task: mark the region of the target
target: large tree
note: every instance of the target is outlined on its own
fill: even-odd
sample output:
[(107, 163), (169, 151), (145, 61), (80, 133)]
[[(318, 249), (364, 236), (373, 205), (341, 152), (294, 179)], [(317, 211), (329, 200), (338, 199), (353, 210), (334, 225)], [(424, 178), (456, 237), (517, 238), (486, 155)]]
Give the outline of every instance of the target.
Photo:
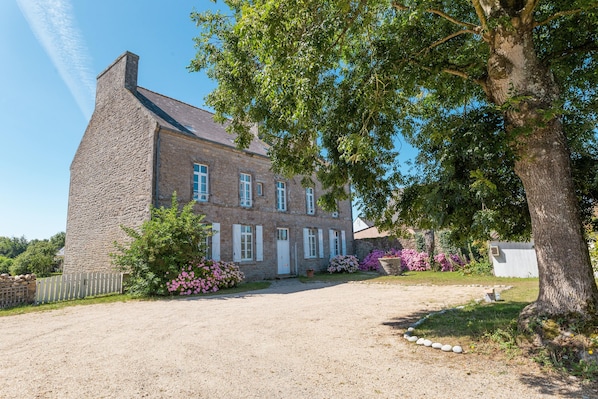
[[(592, 152), (596, 134), (598, 66), (598, 2), (591, 0), (262, 0), (225, 0), (227, 12), (192, 13), (201, 31), (195, 42), (199, 52), (189, 68), (205, 71), (219, 83), (207, 100), (220, 120), (231, 119), (229, 130), (237, 135), (238, 146), (245, 147), (252, 138), (251, 125), (258, 123), (260, 136), (270, 143), (274, 165), (281, 173), (310, 175), (316, 172), (330, 192), (321, 202), (331, 207), (337, 198), (346, 197), (345, 184), (350, 182), (367, 215), (389, 220), (398, 211), (404, 218), (419, 219), (433, 227), (469, 218), (487, 231), (490, 224), (505, 237), (524, 234), (529, 220), (539, 264), (540, 288), (538, 299), (524, 314), (597, 319), (598, 297), (583, 229), (579, 197), (593, 205), (583, 187), (584, 177), (572, 172), (572, 164), (596, 172), (596, 151)], [(428, 178), (409, 180), (401, 198), (388, 201), (405, 181), (399, 170), (400, 148), (394, 147), (399, 134), (422, 149), (423, 175)], [(400, 206), (411, 197), (412, 211)]]

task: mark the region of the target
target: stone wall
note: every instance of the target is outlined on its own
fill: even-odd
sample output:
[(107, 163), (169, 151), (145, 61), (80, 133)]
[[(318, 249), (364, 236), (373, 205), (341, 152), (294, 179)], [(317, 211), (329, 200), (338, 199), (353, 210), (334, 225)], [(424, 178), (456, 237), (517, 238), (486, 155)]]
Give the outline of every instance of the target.
[(35, 274), (31, 274), (15, 276), (10, 276), (7, 274), (0, 274), (0, 308), (15, 306), (21, 304), (32, 304), (35, 302), (36, 288), (36, 278)]
[(64, 273), (105, 271), (112, 271), (110, 253), (115, 252), (114, 241), (124, 242), (127, 237), (119, 226), (138, 227), (145, 220), (149, 219), (152, 200), (154, 141), (155, 122), (140, 105), (133, 92), (127, 89), (136, 87), (137, 56), (126, 52), (98, 77), (95, 110), (72, 162), (71, 171), (64, 262)]
[[(329, 230), (345, 231), (346, 254), (353, 254), (352, 209), (349, 201), (340, 201), (338, 216), (334, 217), (317, 206), (314, 215), (307, 215), (305, 189), (298, 178), (287, 179), (272, 173), (270, 160), (265, 156), (252, 155), (218, 144), (192, 138), (160, 129), (158, 191), (158, 206), (169, 206), (172, 194), (175, 190), (181, 204), (192, 200), (193, 177), (193, 163), (207, 164), (209, 170), (209, 198), (207, 202), (198, 202), (193, 210), (206, 216), (205, 222), (220, 223), (220, 259), (228, 261), (233, 260), (233, 224), (263, 226), (263, 261), (239, 262), (240, 267), (249, 281), (277, 277), (277, 228), (288, 228), (289, 232), (291, 274), (305, 274), (306, 269), (324, 270), (328, 266), (330, 257)], [(321, 229), (324, 235), (323, 244), (324, 258), (305, 259), (303, 228)], [(251, 175), (252, 187), (252, 207), (240, 207), (239, 192), (239, 177), (242, 172)], [(286, 182), (287, 210), (279, 212), (276, 208), (276, 181)], [(316, 181), (315, 190), (316, 200), (324, 193), (320, 184)], [(256, 188), (258, 183), (262, 185), (262, 195), (258, 195)]]

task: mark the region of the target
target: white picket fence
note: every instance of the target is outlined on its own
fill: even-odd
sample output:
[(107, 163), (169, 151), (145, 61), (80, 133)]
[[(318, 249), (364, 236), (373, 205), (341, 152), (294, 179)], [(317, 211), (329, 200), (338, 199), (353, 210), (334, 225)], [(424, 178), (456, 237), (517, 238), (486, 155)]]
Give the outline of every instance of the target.
[(123, 277), (123, 273), (111, 273), (92, 272), (88, 273), (79, 273), (65, 274), (37, 280), (36, 287), (36, 297), (35, 304), (39, 304), (76, 299), (86, 298), (84, 297), (118, 293), (122, 293)]

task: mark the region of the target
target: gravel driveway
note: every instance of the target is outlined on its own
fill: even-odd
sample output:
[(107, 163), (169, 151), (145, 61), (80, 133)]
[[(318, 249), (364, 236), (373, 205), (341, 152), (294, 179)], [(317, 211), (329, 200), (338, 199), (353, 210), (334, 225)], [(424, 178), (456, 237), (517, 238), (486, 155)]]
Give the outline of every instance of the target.
[(0, 318), (0, 398), (11, 398), (361, 398), (596, 398), (593, 394), (583, 393), (574, 379), (563, 384), (536, 374), (532, 368), (509, 365), (473, 354), (445, 353), (406, 342), (402, 337), (405, 327), (426, 313), (482, 297), (483, 287), (450, 287), (404, 286), (364, 283), (331, 285), (320, 283), (303, 284), (295, 280), (275, 281), (267, 290), (226, 296), (92, 305)]

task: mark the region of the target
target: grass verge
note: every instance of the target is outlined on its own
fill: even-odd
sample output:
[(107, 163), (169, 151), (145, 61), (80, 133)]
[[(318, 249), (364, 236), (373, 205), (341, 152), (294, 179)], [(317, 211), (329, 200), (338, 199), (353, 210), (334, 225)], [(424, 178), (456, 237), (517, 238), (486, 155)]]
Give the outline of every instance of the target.
[[(75, 306), (81, 306), (99, 304), (145, 300), (154, 300), (171, 299), (175, 297), (164, 297), (136, 298), (129, 295), (116, 294), (118, 295), (106, 295), (66, 301), (37, 305), (24, 305), (6, 309), (0, 309), (0, 317), (8, 316), (12, 316), (29, 313), (50, 311)], [(252, 282), (248, 283), (243, 283), (236, 287), (219, 290), (218, 292), (196, 295), (195, 297), (209, 296), (240, 293), (268, 288), (270, 284), (269, 282)]]
[[(312, 279), (303, 279), (310, 281), (336, 282), (362, 280), (374, 283), (405, 285), (459, 285), (502, 286), (510, 288), (501, 292), (501, 301), (490, 303), (472, 301), (461, 308), (433, 314), (416, 328), (416, 335), (437, 342), (462, 346), (467, 353), (495, 357), (523, 365), (531, 359), (546, 369), (577, 377), (595, 385), (598, 380), (598, 365), (579, 359), (571, 353), (540, 348), (531, 349), (528, 345), (520, 346), (527, 340), (517, 329), (518, 316), (522, 309), (537, 298), (539, 286), (537, 278), (502, 278), (491, 276), (463, 275), (457, 272), (407, 272), (401, 276), (380, 276), (376, 273), (333, 274), (319, 273)], [(591, 355), (598, 347), (598, 334), (592, 334), (587, 337), (590, 342), (596, 342), (586, 352)]]

